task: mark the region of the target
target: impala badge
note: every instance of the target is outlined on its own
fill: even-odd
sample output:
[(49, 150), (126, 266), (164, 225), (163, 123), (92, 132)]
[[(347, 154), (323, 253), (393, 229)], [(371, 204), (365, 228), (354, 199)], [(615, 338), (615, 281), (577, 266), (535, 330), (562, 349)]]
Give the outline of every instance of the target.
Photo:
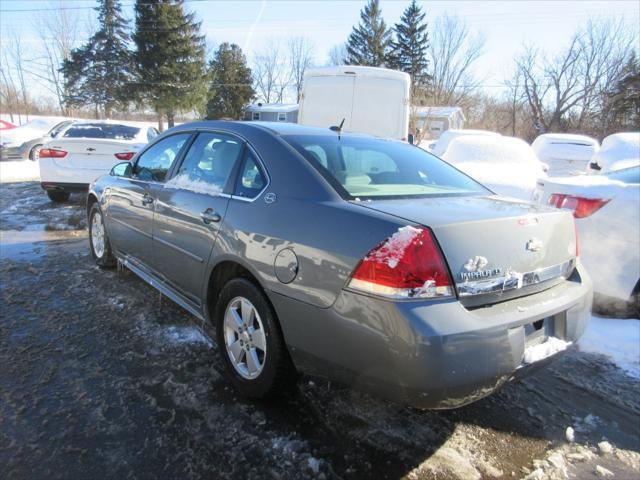
[(542, 241), (536, 238), (532, 238), (527, 242), (526, 247), (527, 251), (537, 252), (541, 250), (542, 250), (543, 246), (544, 245)]

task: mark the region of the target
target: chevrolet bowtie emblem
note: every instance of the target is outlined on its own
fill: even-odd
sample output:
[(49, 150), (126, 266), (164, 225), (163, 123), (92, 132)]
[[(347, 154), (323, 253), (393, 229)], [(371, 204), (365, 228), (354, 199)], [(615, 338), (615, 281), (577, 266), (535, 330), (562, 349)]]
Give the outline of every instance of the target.
[(535, 252), (540, 251), (543, 247), (544, 245), (542, 241), (536, 238), (533, 238), (528, 241), (526, 245), (526, 249), (529, 251)]

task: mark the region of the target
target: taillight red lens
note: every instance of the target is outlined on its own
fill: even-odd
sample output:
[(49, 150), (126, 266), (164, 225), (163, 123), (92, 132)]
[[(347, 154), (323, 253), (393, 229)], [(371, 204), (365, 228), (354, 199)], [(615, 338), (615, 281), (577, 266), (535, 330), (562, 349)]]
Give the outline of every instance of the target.
[(356, 268), (348, 285), (351, 288), (381, 296), (393, 298), (428, 298), (453, 296), (452, 282), (442, 254), (430, 230), (420, 227), (405, 226), (401, 228), (392, 236), (369, 252)]
[(132, 159), (135, 154), (135, 152), (125, 152), (121, 153), (116, 153), (115, 156), (118, 159), (127, 161)]
[(575, 218), (582, 218), (590, 216), (609, 202), (609, 199), (596, 199), (586, 198), (562, 194), (552, 194), (549, 199), (548, 204), (558, 208), (571, 210), (573, 213)]
[(38, 154), (39, 158), (62, 158), (66, 156), (68, 152), (62, 150), (54, 149), (50, 149), (44, 148), (39, 150)]

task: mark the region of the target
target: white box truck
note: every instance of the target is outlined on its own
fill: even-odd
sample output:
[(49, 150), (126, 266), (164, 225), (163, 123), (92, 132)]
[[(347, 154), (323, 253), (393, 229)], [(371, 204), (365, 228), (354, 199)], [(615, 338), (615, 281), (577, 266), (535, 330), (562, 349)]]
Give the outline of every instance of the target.
[(408, 137), (410, 106), (410, 76), (403, 72), (381, 68), (354, 66), (339, 66), (311, 69), (305, 73), (299, 111), (298, 124), (322, 127), (340, 126), (344, 118), (343, 131), (368, 133), (375, 136), (406, 141)]

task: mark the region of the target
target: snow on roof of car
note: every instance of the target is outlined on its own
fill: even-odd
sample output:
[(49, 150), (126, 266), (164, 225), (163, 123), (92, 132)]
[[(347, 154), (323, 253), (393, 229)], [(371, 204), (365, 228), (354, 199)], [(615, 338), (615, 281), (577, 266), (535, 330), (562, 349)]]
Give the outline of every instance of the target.
[(496, 132), (484, 130), (462, 129), (450, 129), (443, 132), (433, 147), (433, 153), (441, 157), (446, 151), (451, 141), (455, 138), (466, 136), (483, 136), (498, 137), (501, 135)]
[(600, 146), (597, 140), (591, 137), (585, 135), (561, 133), (547, 133), (538, 136), (535, 140), (532, 145), (537, 144), (541, 145), (558, 144), (566, 144), (564, 143), (579, 145), (585, 145)]
[(598, 164), (601, 168), (603, 172), (606, 171), (616, 170), (633, 166), (640, 163), (640, 132), (624, 132), (610, 135), (603, 140), (602, 145), (599, 151), (592, 156), (591, 161)]
[(591, 158), (600, 148), (598, 141), (588, 136), (572, 134), (562, 134), (552, 133), (538, 136), (531, 146), (542, 162), (553, 164), (553, 159), (579, 161), (588, 162)]

